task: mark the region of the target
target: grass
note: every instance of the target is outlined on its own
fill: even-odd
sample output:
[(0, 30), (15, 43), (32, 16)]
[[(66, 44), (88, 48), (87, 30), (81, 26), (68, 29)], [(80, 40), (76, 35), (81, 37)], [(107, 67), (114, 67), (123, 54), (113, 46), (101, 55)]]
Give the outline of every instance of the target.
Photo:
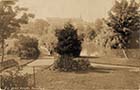
[(131, 72), (127, 69), (111, 68), (99, 67), (97, 67), (92, 70), (88, 72), (78, 73), (73, 73), (55, 72), (47, 70), (45, 70), (42, 72), (38, 72), (36, 76), (37, 84), (39, 86), (43, 88), (45, 88), (45, 90), (96, 90), (103, 89), (109, 90), (107, 89), (113, 90), (111, 89), (120, 90), (128, 89), (131, 90), (138, 89), (140, 85), (140, 72)]
[(140, 60), (139, 59), (135, 59), (129, 58), (130, 59), (123, 58), (119, 58), (105, 57), (98, 57), (100, 58), (96, 57), (91, 57), (89, 58), (90, 62), (95, 63), (108, 64), (115, 65), (128, 66), (136, 67), (140, 67)]
[[(122, 90), (126, 89), (131, 90), (138, 90), (139, 87), (140, 89), (140, 72), (133, 72), (128, 70), (130, 69), (125, 69), (108, 67), (98, 66), (99, 67), (94, 67), (93, 69), (87, 72), (72, 73), (56, 72), (51, 71), (47, 70), (39, 71), (36, 73), (36, 82), (37, 87), (45, 88), (45, 90), (102, 90), (109, 90), (107, 89), (112, 90), (112, 89), (119, 90), (123, 89)], [(94, 63), (94, 62), (101, 63), (114, 64), (123, 65), (127, 65), (140, 66), (139, 60), (135, 60), (129, 59), (131, 60), (126, 60), (119, 58), (91, 58), (90, 61)], [(22, 60), (24, 61), (20, 61), (21, 64), (26, 63), (30, 61), (26, 61)], [(15, 58), (12, 56), (8, 58)]]

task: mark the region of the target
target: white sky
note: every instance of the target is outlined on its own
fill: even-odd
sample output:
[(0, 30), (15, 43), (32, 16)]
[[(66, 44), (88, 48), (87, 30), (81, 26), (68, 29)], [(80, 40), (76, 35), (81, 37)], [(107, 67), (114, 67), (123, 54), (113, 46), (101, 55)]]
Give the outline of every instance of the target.
[(114, 4), (114, 0), (19, 0), (19, 4), (28, 8), (29, 8), (29, 11), (35, 14), (37, 18), (55, 17), (68, 18), (77, 18), (81, 16), (84, 20), (89, 21), (94, 21), (95, 19), (105, 17), (107, 15), (107, 11), (112, 7), (112, 4)]

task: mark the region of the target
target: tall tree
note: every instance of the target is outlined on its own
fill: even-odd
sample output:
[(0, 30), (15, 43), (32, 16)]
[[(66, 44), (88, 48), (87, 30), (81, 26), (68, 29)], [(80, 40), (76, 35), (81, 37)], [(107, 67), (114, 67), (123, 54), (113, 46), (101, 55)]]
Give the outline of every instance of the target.
[(71, 24), (69, 23), (65, 25), (64, 28), (65, 29), (59, 30), (56, 32), (56, 36), (58, 40), (58, 42), (55, 49), (57, 53), (61, 55), (62, 56), (66, 56), (64, 55), (69, 56), (78, 57), (80, 54), (82, 48), (81, 45), (81, 41), (80, 41), (78, 36), (77, 33), (77, 29), (75, 29), (75, 27)]
[(113, 37), (116, 37), (116, 35), (119, 41), (119, 43), (115, 43), (112, 48), (128, 48), (130, 44), (130, 35), (134, 32), (140, 30), (140, 15), (139, 11), (140, 5), (137, 1), (136, 3), (136, 0), (130, 0), (130, 2), (127, 0), (122, 0), (120, 1), (116, 0), (115, 3), (115, 4), (112, 8), (109, 13), (109, 18), (107, 19), (107, 23), (109, 27), (112, 27), (115, 36)]
[(27, 10), (29, 9), (17, 6), (16, 5), (17, 0), (1, 0), (0, 3), (0, 40), (2, 52), (2, 56), (1, 60), (2, 64), (4, 60), (4, 53), (5, 49), (4, 51), (5, 40), (11, 36), (12, 34), (13, 33), (20, 29), (20, 26), (23, 24), (27, 24), (30, 17), (34, 17), (34, 15), (29, 13), (27, 13)]

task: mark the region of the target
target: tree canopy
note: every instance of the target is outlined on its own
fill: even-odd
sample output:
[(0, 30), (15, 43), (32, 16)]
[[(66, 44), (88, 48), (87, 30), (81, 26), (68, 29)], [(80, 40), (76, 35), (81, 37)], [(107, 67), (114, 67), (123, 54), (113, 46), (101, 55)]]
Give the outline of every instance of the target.
[(78, 57), (80, 55), (81, 49), (82, 48), (81, 45), (81, 41), (80, 41), (78, 36), (77, 33), (77, 29), (75, 29), (73, 25), (69, 23), (64, 26), (64, 29), (60, 30), (57, 30), (56, 37), (58, 38), (58, 42), (56, 46), (56, 52), (61, 55), (65, 55), (69, 56)]
[(113, 48), (128, 48), (130, 43), (130, 35), (134, 32), (140, 30), (140, 14), (139, 12), (140, 4), (138, 3), (134, 0), (130, 0), (130, 2), (126, 0), (122, 0), (120, 1), (116, 0), (115, 3), (115, 4), (109, 12), (109, 17), (106, 21), (108, 26), (111, 27), (112, 27), (113, 31), (116, 35), (118, 39), (119, 43), (114, 44)]
[(30, 18), (32, 17), (33, 19), (34, 15), (33, 14), (27, 13), (28, 8), (27, 10), (27, 8), (20, 7), (16, 5), (17, 0), (1, 0), (0, 3), (0, 41), (2, 45), (2, 60), (3, 62), (4, 54), (4, 47), (5, 39), (9, 38), (12, 34), (13, 33), (17, 31), (18, 30), (20, 30), (20, 26), (23, 24), (27, 24), (29, 19)]

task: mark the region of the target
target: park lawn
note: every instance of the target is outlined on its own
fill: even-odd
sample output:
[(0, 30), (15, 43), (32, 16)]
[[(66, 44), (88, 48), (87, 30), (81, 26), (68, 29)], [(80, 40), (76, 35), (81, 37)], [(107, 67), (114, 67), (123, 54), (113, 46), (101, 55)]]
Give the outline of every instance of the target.
[(104, 90), (106, 89), (107, 90), (125, 90), (123, 89), (132, 90), (138, 90), (139, 87), (140, 89), (140, 72), (130, 72), (129, 69), (114, 68), (102, 67), (95, 67), (94, 69), (88, 72), (78, 73), (71, 72), (67, 73), (61, 72), (56, 72), (48, 70), (41, 71), (36, 74), (37, 86), (38, 87), (44, 88), (46, 90), (102, 90), (100, 89)]
[(140, 67), (140, 59), (128, 58), (129, 59), (125, 58), (121, 58), (115, 57), (116, 58), (112, 57), (114, 58), (110, 57), (90, 57), (92, 58), (87, 58), (89, 59), (91, 63), (95, 63), (106, 64), (111, 65), (109, 64), (114, 65), (126, 66), (139, 67)]

